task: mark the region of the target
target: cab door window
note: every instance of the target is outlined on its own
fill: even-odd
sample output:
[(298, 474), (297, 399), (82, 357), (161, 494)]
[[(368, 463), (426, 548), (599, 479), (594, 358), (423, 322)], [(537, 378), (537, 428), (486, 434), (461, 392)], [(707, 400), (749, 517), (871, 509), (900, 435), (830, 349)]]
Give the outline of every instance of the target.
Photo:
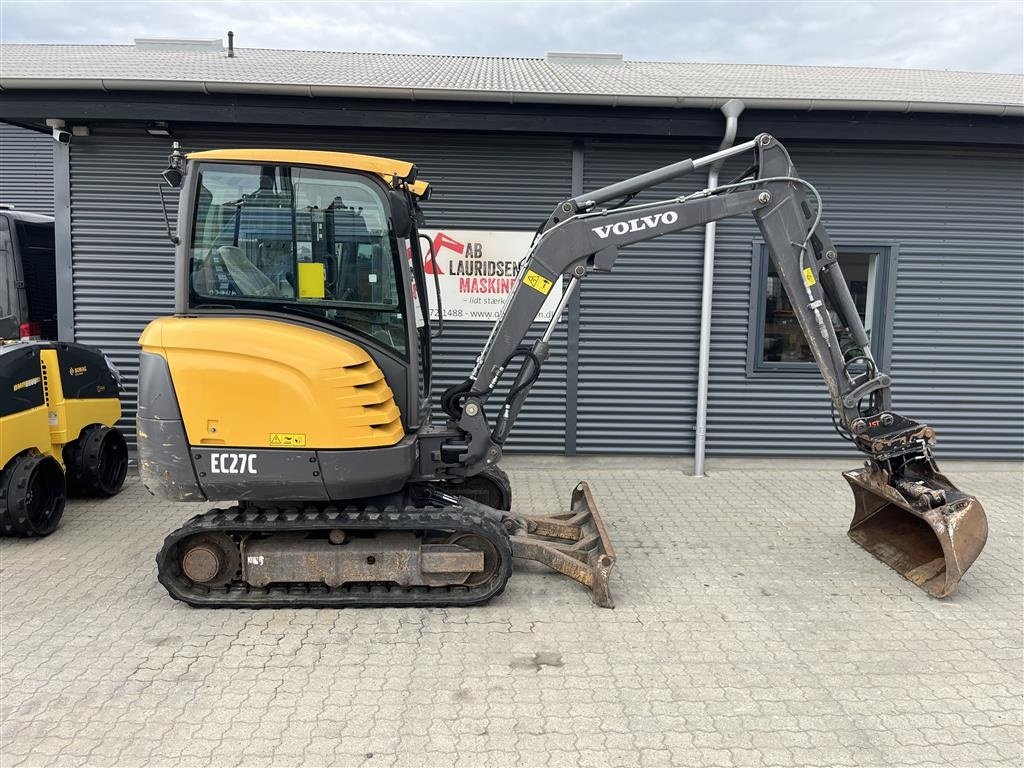
[(358, 331), (404, 355), (408, 353), (404, 292), (399, 290), (398, 277), (401, 273), (382, 188), (367, 177), (353, 172), (296, 166), (219, 164), (209, 163), (201, 165), (191, 246), (191, 305), (244, 307), (310, 316)]

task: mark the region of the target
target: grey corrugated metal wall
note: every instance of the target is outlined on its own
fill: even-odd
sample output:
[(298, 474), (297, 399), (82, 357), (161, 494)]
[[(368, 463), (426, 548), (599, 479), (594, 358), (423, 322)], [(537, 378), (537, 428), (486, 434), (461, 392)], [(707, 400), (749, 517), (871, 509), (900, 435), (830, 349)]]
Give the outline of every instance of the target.
[[(793, 143), (788, 146), (800, 174), (817, 185), (825, 201), (825, 222), (836, 243), (895, 243), (898, 250), (891, 365), (895, 409), (932, 424), (939, 432), (938, 456), (1020, 458), (1024, 453), (1024, 410), (1022, 404), (1024, 361), (1024, 155), (1019, 150), (991, 148), (836, 145)], [(624, 249), (613, 274), (585, 280), (581, 303), (578, 446), (581, 452), (693, 452), (702, 245), (702, 231)], [(826, 391), (817, 374), (747, 374), (746, 361), (753, 242), (760, 237), (752, 218), (723, 221), (718, 227), (708, 419), (708, 455), (853, 455), (832, 430)], [(709, 145), (591, 141), (585, 149), (586, 186), (590, 187), (713, 149)], [(684, 180), (683, 189), (698, 190), (707, 179), (699, 176)], [(732, 178), (745, 164), (740, 161), (723, 169), (722, 179)]]
[[(96, 127), (89, 138), (75, 138), (71, 153), (72, 229), (76, 339), (106, 348), (126, 377), (124, 428), (131, 430), (134, 411), (139, 332), (152, 318), (173, 311), (172, 248), (165, 235), (156, 184), (169, 152), (169, 140), (147, 136), (142, 127)], [(218, 147), (286, 147), (330, 149), (378, 154), (413, 160), (436, 190), (425, 207), (431, 227), (532, 230), (556, 202), (569, 194), (571, 179), (571, 145), (567, 139), (523, 138), (498, 142), (485, 136), (330, 132), (319, 130), (276, 131), (195, 126), (180, 128), (175, 135), (189, 151)], [(554, 339), (550, 362), (523, 412), (509, 446), (520, 450), (563, 451), (566, 342), (564, 324)], [(489, 324), (449, 322), (435, 348), (435, 394), (468, 374), (490, 328)]]
[[(1024, 312), (1024, 159), (1019, 149), (790, 144), (797, 167), (823, 192), (827, 225), (838, 243), (894, 243), (898, 250), (892, 362), (897, 410), (931, 422), (940, 432), (940, 456), (1022, 457), (1021, 377), (1024, 361), (1020, 334)], [(702, 234), (696, 231), (625, 249), (612, 275), (594, 275), (584, 281), (581, 299), (576, 447), (580, 453), (691, 453), (693, 449)], [(168, 153), (167, 140), (148, 137), (140, 127), (95, 127), (89, 138), (75, 138), (71, 155), (76, 337), (108, 348), (130, 380), (125, 416), (132, 417), (138, 331), (151, 319), (172, 309), (171, 249), (164, 236), (155, 179)], [(258, 145), (336, 148), (414, 159), (438, 190), (426, 209), (430, 224), (449, 227), (531, 229), (571, 187), (571, 145), (554, 138), (193, 127), (178, 131), (188, 149)], [(719, 225), (708, 434), (709, 455), (851, 455), (850, 448), (831, 431), (825, 388), (816, 374), (747, 374), (746, 365), (752, 243), (760, 236), (751, 218)], [(566, 336), (562, 325), (548, 368), (530, 399), (510, 448), (561, 453), (565, 443)], [(712, 144), (589, 140), (584, 147), (584, 187), (591, 188), (714, 148)], [(439, 347), (435, 392), (465, 375), (489, 328), (484, 324), (450, 323)], [(696, 175), (663, 190), (667, 194), (699, 188), (703, 178)], [(740, 169), (726, 166), (723, 179)]]
[[(697, 354), (700, 307), (702, 235), (683, 232), (623, 249), (612, 273), (591, 275), (581, 283), (577, 450), (581, 453), (692, 453), (694, 441), (693, 425), (696, 402)], [(647, 144), (591, 141), (584, 146), (584, 190), (590, 190), (693, 155), (693, 145), (656, 146)], [(669, 184), (636, 197), (636, 203), (662, 199), (694, 186), (691, 180)]]
[(52, 216), (54, 207), (53, 166), (53, 139), (49, 135), (0, 122), (0, 204), (13, 205), (16, 209)]
[(100, 346), (112, 359), (125, 377), (125, 390), (122, 394), (122, 428), (134, 443), (139, 333), (153, 317), (173, 312), (173, 248), (166, 237), (156, 184), (169, 152), (167, 143), (148, 136), (144, 131), (96, 128), (90, 137), (75, 137), (70, 149), (70, 187), (74, 332), (76, 341)]

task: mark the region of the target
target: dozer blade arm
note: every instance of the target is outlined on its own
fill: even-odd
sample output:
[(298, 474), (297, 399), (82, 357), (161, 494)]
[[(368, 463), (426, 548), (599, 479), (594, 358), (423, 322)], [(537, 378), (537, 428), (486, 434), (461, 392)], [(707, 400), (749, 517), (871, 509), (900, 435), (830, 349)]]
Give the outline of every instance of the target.
[(615, 561), (615, 553), (587, 483), (580, 481), (573, 491), (569, 512), (549, 517), (529, 516), (525, 517), (505, 516), (505, 528), (511, 535), (512, 552), (515, 557), (539, 562), (579, 582), (590, 589), (593, 603), (599, 607), (613, 608), (614, 604), (609, 587), (609, 576)]
[[(870, 348), (870, 342), (838, 262), (838, 254), (821, 220), (821, 199), (813, 185), (799, 177), (784, 146), (771, 136), (763, 133), (751, 141), (699, 158), (679, 162), (559, 203), (545, 224), (522, 266), (519, 278), (469, 378), (444, 392), (441, 405), (463, 437), (441, 447), (441, 458), (454, 474), (473, 475), (498, 462), (507, 437), (548, 354), (549, 341), (567, 303), (588, 271), (610, 272), (622, 247), (746, 213), (752, 213), (766, 242), (773, 263), (830, 394), (840, 435), (850, 440), (870, 458), (865, 471), (846, 475), (857, 491), (857, 511), (849, 534), (864, 547), (919, 585), (942, 583), (942, 588), (924, 586), (931, 594), (948, 595), (984, 545), (987, 528), (984, 513), (977, 500), (964, 494), (938, 473), (930, 450), (936, 435), (930, 427), (891, 411), (890, 376), (879, 370)], [(679, 198), (602, 210), (598, 206), (622, 197), (627, 201), (639, 192), (727, 158), (752, 151), (756, 157), (755, 173), (747, 178)], [(557, 279), (565, 273), (570, 276), (559, 305), (543, 334), (528, 348), (520, 346)], [(483, 406), (507, 367), (517, 358), (522, 359), (514, 382), (492, 427), (486, 420)], [(918, 520), (914, 525), (879, 524), (888, 516), (900, 517), (894, 510)], [(960, 547), (959, 531), (973, 542)], [(886, 493), (871, 495), (876, 488), (884, 488)]]

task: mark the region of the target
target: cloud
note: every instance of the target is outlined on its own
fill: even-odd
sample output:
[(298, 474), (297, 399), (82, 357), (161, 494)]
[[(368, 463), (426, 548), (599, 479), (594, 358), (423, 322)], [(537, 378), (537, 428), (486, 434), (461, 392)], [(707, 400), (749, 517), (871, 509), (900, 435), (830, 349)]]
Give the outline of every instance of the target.
[(41, 2), (37, 0), (4, 0), (0, 5), (0, 38), (3, 42), (131, 44), (134, 37), (225, 38), (227, 29), (234, 30), (238, 47), (512, 56), (542, 56), (552, 50), (624, 53), (628, 59), (741, 63), (840, 65), (942, 69), (1020, 73), (1024, 68), (1024, 5), (1016, 0), (983, 2), (568, 2), (274, 2), (263, 0), (112, 2)]

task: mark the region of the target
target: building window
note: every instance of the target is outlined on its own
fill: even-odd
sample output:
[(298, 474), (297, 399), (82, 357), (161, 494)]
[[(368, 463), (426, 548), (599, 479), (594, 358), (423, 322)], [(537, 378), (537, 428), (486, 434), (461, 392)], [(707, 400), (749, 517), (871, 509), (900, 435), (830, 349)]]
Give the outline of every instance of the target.
[[(791, 304), (785, 293), (764, 243), (758, 241), (754, 246), (754, 262), (748, 350), (748, 373), (817, 372), (810, 349)], [(889, 345), (895, 245), (874, 246), (852, 245), (838, 247), (840, 266), (870, 340), (873, 355), (883, 368), (888, 364)]]

